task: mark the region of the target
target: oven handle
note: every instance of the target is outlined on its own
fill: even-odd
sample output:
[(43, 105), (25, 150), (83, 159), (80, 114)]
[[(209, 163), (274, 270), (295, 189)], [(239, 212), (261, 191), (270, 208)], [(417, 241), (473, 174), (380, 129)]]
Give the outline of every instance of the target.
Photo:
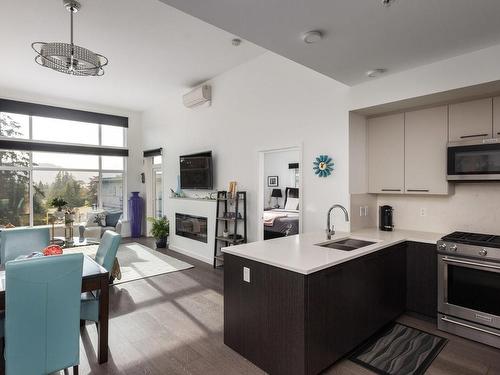
[(477, 327), (464, 323), (460, 322), (450, 319), (445, 316), (441, 317), (441, 320), (446, 322), (464, 327), (492, 335), (499, 337), (500, 337), (500, 334)]
[(497, 266), (488, 264), (484, 264), (476, 262), (473, 262), (455, 259), (450, 258), (446, 257), (441, 258), (444, 262), (451, 263), (463, 264), (467, 265), (476, 266), (484, 268), (488, 268), (493, 269), (500, 270), (500, 266)]

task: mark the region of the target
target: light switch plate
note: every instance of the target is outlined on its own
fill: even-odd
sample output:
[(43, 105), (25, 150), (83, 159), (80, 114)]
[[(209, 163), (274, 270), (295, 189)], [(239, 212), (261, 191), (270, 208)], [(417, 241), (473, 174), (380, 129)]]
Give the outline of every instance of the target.
[(243, 280), (246, 282), (250, 283), (250, 269), (247, 267), (243, 267)]

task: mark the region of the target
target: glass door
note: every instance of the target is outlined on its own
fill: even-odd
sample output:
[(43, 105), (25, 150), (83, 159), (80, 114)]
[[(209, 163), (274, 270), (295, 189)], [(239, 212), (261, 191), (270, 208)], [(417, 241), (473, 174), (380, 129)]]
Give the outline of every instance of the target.
[(498, 296), (500, 295), (500, 276), (499, 269), (493, 267), (486, 264), (483, 266), (468, 266), (464, 264), (460, 265), (450, 263), (447, 267), (447, 302), (453, 305), (477, 311), (500, 316), (500, 300)]
[(163, 200), (162, 177), (162, 170), (158, 168), (154, 168), (152, 176), (153, 178), (153, 193), (154, 201), (153, 205), (154, 215), (157, 219), (163, 216)]

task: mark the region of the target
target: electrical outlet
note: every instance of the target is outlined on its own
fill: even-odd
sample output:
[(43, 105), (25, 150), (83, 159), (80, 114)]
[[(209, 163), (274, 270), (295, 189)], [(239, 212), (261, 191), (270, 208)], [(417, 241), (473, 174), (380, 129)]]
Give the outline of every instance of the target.
[(243, 267), (243, 280), (248, 283), (250, 283), (250, 269), (246, 267)]
[(420, 208), (420, 216), (423, 217), (427, 216), (427, 212), (426, 208)]

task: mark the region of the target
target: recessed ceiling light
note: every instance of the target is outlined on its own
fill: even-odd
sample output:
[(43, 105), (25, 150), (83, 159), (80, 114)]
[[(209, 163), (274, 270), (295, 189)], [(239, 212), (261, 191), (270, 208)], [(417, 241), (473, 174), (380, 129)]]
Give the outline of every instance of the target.
[(232, 38), (232, 45), (235, 46), (239, 46), (242, 42), (242, 40), (238, 38), (234, 38), (233, 40)]
[(312, 44), (322, 40), (323, 36), (323, 34), (321, 31), (317, 30), (314, 30), (306, 32), (302, 35), (302, 39), (305, 43), (309, 44)]
[(374, 78), (379, 76), (387, 72), (387, 69), (383, 68), (376, 68), (378, 69), (373, 69), (368, 71), (365, 73), (367, 77)]
[(396, 0), (383, 0), (381, 1), (383, 6), (388, 7), (392, 5), (395, 1)]

